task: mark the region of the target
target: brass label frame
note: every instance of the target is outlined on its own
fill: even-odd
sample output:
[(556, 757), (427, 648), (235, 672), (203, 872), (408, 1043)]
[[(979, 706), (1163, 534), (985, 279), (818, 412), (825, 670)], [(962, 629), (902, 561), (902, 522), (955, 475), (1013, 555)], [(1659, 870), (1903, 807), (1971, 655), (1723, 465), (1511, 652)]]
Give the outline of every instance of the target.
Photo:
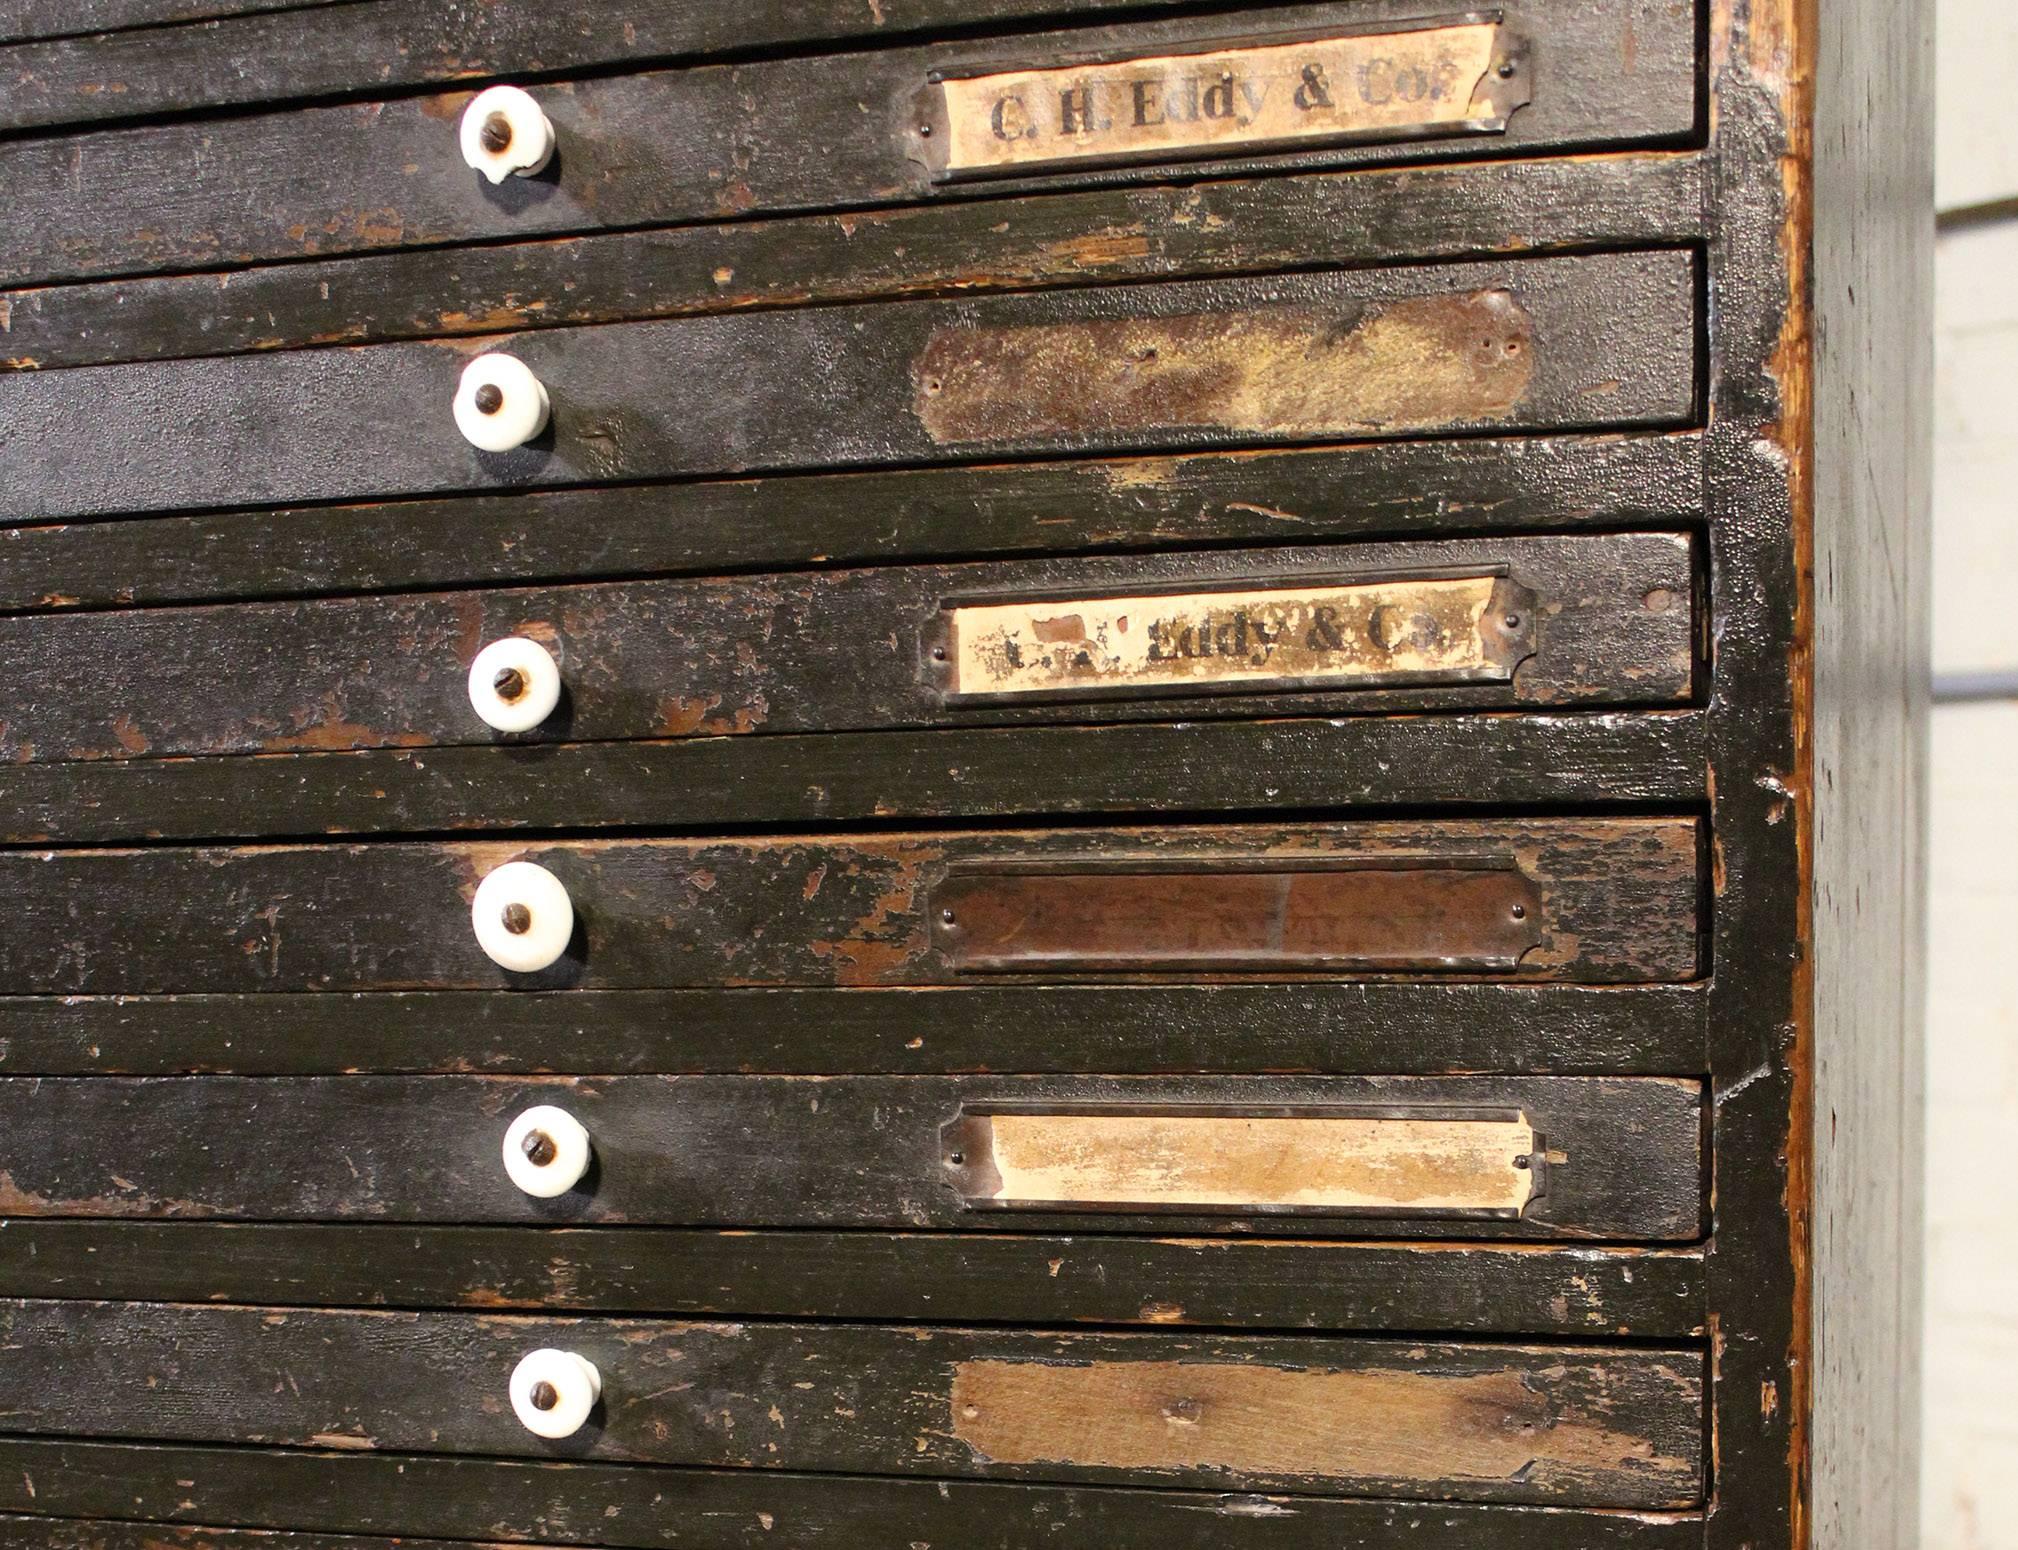
[(1010, 858), (953, 865), (930, 887), (926, 910), (933, 945), (957, 976), (1002, 974), (1299, 976), (1350, 973), (1516, 973), (1523, 958), (1546, 940), (1546, 902), (1540, 885), (1511, 859), (1318, 856), (1160, 856), (1018, 861)]
[(1185, 587), (1175, 582), (946, 599), (923, 633), (922, 664), (927, 677), (948, 705), (1352, 691), (1409, 686), (1508, 684), (1537, 647), (1537, 596), (1508, 578), (1504, 565), (1472, 570), (1353, 576), (1257, 577)]
[(1324, 1104), (1290, 1105), (1093, 1103), (967, 1100), (939, 1132), (943, 1175), (969, 1210), (1252, 1216), (1310, 1216), (1437, 1220), (1521, 1220), (1548, 1194), (1548, 1141), (1519, 1108), (1428, 1105)]
[(1067, 169), (1226, 158), (1376, 141), (1500, 134), (1532, 94), (1528, 43), (1496, 9), (1403, 21), (1224, 39), (1149, 54), (1138, 51), (973, 72), (935, 72), (915, 104), (914, 152), (936, 182), (1021, 176)]

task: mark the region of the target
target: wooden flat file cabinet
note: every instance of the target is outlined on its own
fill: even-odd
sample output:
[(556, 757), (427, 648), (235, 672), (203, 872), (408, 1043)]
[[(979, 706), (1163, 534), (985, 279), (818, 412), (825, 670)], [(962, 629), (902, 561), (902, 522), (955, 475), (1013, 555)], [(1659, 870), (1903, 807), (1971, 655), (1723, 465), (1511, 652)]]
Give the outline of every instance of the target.
[(24, 1550), (386, 1550), (400, 1542), (653, 1550), (1905, 1550), (1914, 1536), (1920, 773), (1928, 332), (1927, 18), (1880, 0), (1336, 0), (1289, 6), (1166, 0), (0, 0), (0, 1548)]

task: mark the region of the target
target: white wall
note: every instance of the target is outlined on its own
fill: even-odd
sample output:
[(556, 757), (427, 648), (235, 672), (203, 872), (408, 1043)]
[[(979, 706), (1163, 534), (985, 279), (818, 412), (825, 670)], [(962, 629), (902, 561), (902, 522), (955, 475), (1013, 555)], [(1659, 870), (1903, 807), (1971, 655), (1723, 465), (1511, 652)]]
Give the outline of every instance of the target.
[(1947, 216), (1937, 252), (1934, 645), (1937, 691), (1972, 696), (1936, 706), (1933, 724), (1928, 1098), (1927, 1261), (1923, 1530), (1925, 1550), (2018, 1550), (2018, 1185), (2018, 701), (2011, 688), (2018, 680), (2018, 139), (2007, 104), (2018, 72), (2018, 0), (1939, 0), (1938, 199)]

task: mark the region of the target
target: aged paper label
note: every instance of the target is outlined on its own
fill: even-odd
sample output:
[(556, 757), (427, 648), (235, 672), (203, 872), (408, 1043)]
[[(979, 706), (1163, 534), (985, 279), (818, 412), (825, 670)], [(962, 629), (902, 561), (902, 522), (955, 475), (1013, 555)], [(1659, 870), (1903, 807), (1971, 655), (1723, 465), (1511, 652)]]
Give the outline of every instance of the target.
[(1299, 1115), (1289, 1116), (995, 1113), (968, 1117), (961, 1142), (963, 1158), (981, 1143), (992, 1165), (974, 1178), (976, 1203), (1025, 1206), (1134, 1206), (1157, 1209), (1323, 1210), (1433, 1215), (1457, 1213), (1518, 1216), (1535, 1194), (1537, 1137), (1523, 1115), (1481, 1118)]
[(1314, 142), (1407, 136), (1412, 133), (1497, 132), (1514, 105), (1526, 100), (1525, 71), (1504, 53), (1498, 21), (1467, 19), (1456, 23), (1087, 65), (948, 79), (938, 83), (944, 140), (926, 145), (942, 176), (998, 173), (1087, 160), (1129, 161), (1295, 147)]
[(1494, 608), (1500, 577), (1481, 576), (956, 606), (947, 609), (949, 694), (963, 696), (1344, 685), (1447, 680), (1454, 682), (1506, 681), (1525, 652), (1528, 619)]

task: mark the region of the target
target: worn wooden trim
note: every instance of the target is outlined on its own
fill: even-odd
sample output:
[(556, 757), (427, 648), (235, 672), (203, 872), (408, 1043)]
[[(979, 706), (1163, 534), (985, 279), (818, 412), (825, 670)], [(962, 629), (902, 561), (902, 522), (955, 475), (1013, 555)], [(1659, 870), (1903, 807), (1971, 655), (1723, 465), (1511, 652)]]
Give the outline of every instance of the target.
[(337, 3), (343, 0), (5, 0), (0, 5), (0, 42), (11, 43), (49, 38), (86, 39), (117, 31)]
[(981, 1523), (1006, 1546), (1046, 1537), (1063, 1521), (1102, 1544), (1152, 1543), (1173, 1550), (1301, 1550), (1315, 1535), (1336, 1544), (1398, 1543), (1433, 1524), (1438, 1550), (1691, 1550), (1703, 1541), (1702, 1515), (1448, 1505), (1323, 1498), (806, 1475), (772, 1470), (703, 1471), (408, 1455), (157, 1446), (0, 1437), (0, 1507), (184, 1523), (207, 1515), (245, 1524), (323, 1531), (558, 1542), (636, 1550), (663, 1550), (668, 1496), (677, 1495), (680, 1539), (704, 1550), (816, 1550), (823, 1545), (877, 1543), (896, 1534), (935, 1545), (968, 1545)]
[(1365, 443), (1339, 449), (880, 472), (579, 490), (0, 529), (0, 611), (38, 611), (633, 575), (671, 575), (799, 566), (815, 555), (836, 564), (1065, 550), (1081, 553), (1211, 543), (1276, 543), (1395, 535), (1418, 537), (1556, 527), (1670, 527), (1700, 520), (1702, 437), (1686, 432), (1625, 437)]
[[(1703, 1224), (1703, 1087), (1688, 1079), (1292, 1077), (1249, 1075), (1222, 1077), (668, 1077), (0, 1078), (0, 1127), (10, 1137), (8, 1166), (0, 1172), (0, 1211), (10, 1216), (806, 1228), (1136, 1232), (1688, 1241)], [(1174, 1104), (1281, 1110), (1517, 1112), (1540, 1135), (1546, 1185), (1518, 1214), (1458, 1217), (1440, 1206), (1369, 1213), (1353, 1202), (1283, 1211), (1260, 1199), (1242, 1208), (1138, 1200), (1072, 1201), (1014, 1211), (974, 1211), (975, 1173), (1010, 1156), (959, 1122), (976, 1111), (1114, 1108), (1123, 1116), (1168, 1112)], [(559, 1106), (589, 1130), (595, 1163), (582, 1185), (553, 1201), (524, 1196), (505, 1173), (499, 1151), (512, 1118), (536, 1106)], [(1014, 1155), (1070, 1163), (1055, 1134), (1028, 1141)], [(1303, 1143), (1278, 1135), (1263, 1151), (1282, 1159)]]
[(415, 1550), (489, 1550), (488, 1542), (379, 1538), (346, 1533), (310, 1534), (292, 1531), (231, 1528), (192, 1525), (167, 1527), (157, 1524), (106, 1519), (85, 1520), (12, 1515), (0, 1517), (0, 1545), (10, 1550), (396, 1550), (403, 1545)]
[[(44, 522), (60, 517), (758, 471), (966, 461), (1012, 454), (1108, 453), (1350, 440), (1432, 431), (1680, 427), (1695, 417), (1699, 295), (1693, 255), (1661, 251), (1054, 291), (976, 299), (764, 311), (532, 333), (484, 342), (518, 355), (552, 394), (553, 422), (535, 442), (508, 453), (480, 453), (456, 432), (448, 408), (474, 344), (454, 341), (106, 366), (0, 376), (0, 522)], [(1005, 397), (1008, 370), (1019, 369), (1026, 394)]]
[(1701, 1249), (1410, 1243), (1305, 1239), (1137, 1238), (1122, 1251), (1102, 1236), (559, 1228), (130, 1222), (0, 1219), (0, 1296), (672, 1315), (1136, 1325), (1661, 1340), (1699, 1340), (1705, 1332)]
[(1705, 1069), (1704, 986), (1640, 987), (1630, 994), (1565, 985), (1362, 983), (1183, 986), (973, 986), (942, 990), (574, 991), (563, 997), (424, 992), (288, 998), (220, 996), (0, 998), (0, 1072), (9, 1075), (294, 1075), (476, 1071), (491, 1073), (931, 1073), (964, 1071), (1073, 1072), (1301, 1072), (1377, 1070), (1401, 1075), (1488, 1071), (1570, 1075), (1657, 1075)]
[[(1039, 188), (1166, 180), (1167, 167), (1093, 169), (979, 185), (933, 184), (913, 102), (934, 69), (955, 73), (1126, 49), (1150, 51), (1256, 32), (1337, 25), (1335, 3), (1032, 33), (534, 84), (533, 91), (558, 133), (557, 159), (543, 176), (490, 185), (461, 162), (455, 131), (468, 91), (0, 143), (0, 184), (10, 188), (13, 219), (0, 282), (9, 285), (148, 272), (177, 272), (337, 254), (893, 204)], [(1663, 0), (1525, 0), (1519, 12), (1542, 65), (1534, 96), (1493, 147), (1504, 154), (1688, 143), (1698, 132), (1695, 18)], [(1219, 175), (1476, 155), (1468, 140), (1433, 140), (1221, 158), (1189, 169)], [(263, 84), (349, 66), (322, 49), (285, 50), (253, 78)], [(1354, 25), (1438, 14), (1425, 0), (1353, 0)], [(297, 18), (295, 25), (372, 25), (379, 3)], [(144, 70), (153, 79), (191, 75), (170, 38)], [(228, 66), (195, 73), (204, 94), (232, 76)], [(198, 218), (163, 220), (161, 189)], [(401, 56), (395, 46), (372, 46), (370, 69)], [(573, 30), (576, 18), (553, 15), (532, 26)], [(492, 7), (506, 26), (533, 8)], [(271, 86), (239, 84), (222, 95), (259, 94)], [(604, 19), (601, 37), (621, 37), (618, 18)], [(424, 42), (405, 57), (420, 62), (437, 51)], [(255, 31), (282, 23), (249, 21), (234, 30)], [(464, 58), (483, 64), (481, 36)]]
[(643, 830), (727, 825), (994, 818), (1025, 814), (1386, 809), (1438, 805), (1468, 810), (1597, 802), (1677, 808), (1706, 800), (1705, 718), (1697, 711), (1238, 721), (669, 741), (603, 745), (375, 751), (0, 767), (0, 839), (12, 843), (323, 836), (464, 830)]
[[(0, 55), (0, 72), (21, 77), (0, 120), (0, 131), (89, 123), (337, 95), (371, 95), (434, 83), (728, 54), (861, 39), (878, 42), (916, 32), (1165, 9), (1178, 0), (881, 0), (881, 14), (843, 0), (744, 1), (730, 12), (690, 0), (633, 0), (620, 20), (592, 10), (564, 15), (547, 6), (491, 3), (471, 11), (446, 0), (383, 0), (331, 7), (331, 0), (9, 0), (0, 13), (0, 42), (54, 39)], [(139, 36), (105, 36), (109, 31), (150, 28)]]
[(1571, 247), (1625, 247), (1702, 238), (1703, 168), (1698, 152), (1634, 152), (1531, 162), (1477, 163), (1066, 194), (993, 203), (789, 218), (279, 264), (214, 274), (145, 277), (0, 292), (0, 371), (636, 320), (821, 301), (855, 301), (1430, 258), (1490, 257)]
[[(0, 619), (0, 759), (19, 762), (387, 747), (550, 743), (983, 725), (1594, 703), (1662, 704), (1685, 700), (1695, 679), (1694, 556), (1683, 534), (1625, 534), (1259, 550), (785, 574), (571, 588)], [(538, 639), (558, 660), (565, 698), (540, 728), (508, 736), (490, 731), (469, 704), (468, 666), (482, 646), (510, 635)], [(1153, 656), (1099, 678), (1071, 667), (1082, 646), (1002, 645), (977, 620), (1094, 618), (1080, 598), (1118, 597), (1091, 627), (1116, 650)], [(1012, 657), (1023, 666), (1016, 692), (989, 697), (975, 673)]]
[[(760, 1469), (1410, 1497), (1676, 1510), (1698, 1505), (1704, 1489), (1701, 1350), (1415, 1343), (1334, 1337), (975, 1330), (918, 1325), (722, 1324), (15, 1300), (0, 1304), (0, 1376), (11, 1394), (38, 1393), (35, 1409), (9, 1421), (44, 1434), (541, 1457)], [(565, 1445), (540, 1444), (495, 1397), (518, 1356), (541, 1346), (577, 1350), (604, 1375), (599, 1419)], [(98, 1376), (89, 1386), (59, 1380), (85, 1362)]]
[[(983, 863), (1204, 865), (1305, 860), (1314, 865), (1489, 864), (1517, 867), (1536, 887), (1539, 940), (1508, 977), (1600, 983), (1686, 981), (1698, 973), (1698, 826), (1690, 819), (1649, 819), (1311, 823), (790, 835), (720, 839), (422, 843), (0, 852), (0, 893), (16, 899), (9, 932), (0, 939), (0, 990), (29, 994), (793, 986), (902, 986), (956, 983), (962, 976), (933, 896), (952, 871)], [(516, 976), (493, 965), (478, 947), (467, 911), (481, 876), (509, 859), (533, 860), (554, 872), (574, 900), (575, 940), (551, 968)], [(1135, 970), (1168, 983), (1199, 976), (1175, 960), (1165, 971)], [(1266, 978), (1296, 978), (1295, 969), (1263, 971)]]

